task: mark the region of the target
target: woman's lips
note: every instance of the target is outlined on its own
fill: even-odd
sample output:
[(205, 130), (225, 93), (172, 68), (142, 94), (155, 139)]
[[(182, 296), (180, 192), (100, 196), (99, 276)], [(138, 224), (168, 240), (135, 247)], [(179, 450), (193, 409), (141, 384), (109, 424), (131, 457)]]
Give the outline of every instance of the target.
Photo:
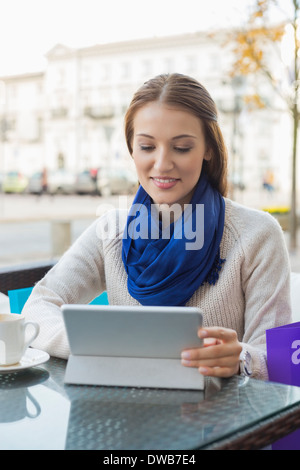
[(169, 189), (175, 186), (179, 180), (180, 179), (165, 177), (152, 177), (151, 179), (156, 186), (161, 189)]

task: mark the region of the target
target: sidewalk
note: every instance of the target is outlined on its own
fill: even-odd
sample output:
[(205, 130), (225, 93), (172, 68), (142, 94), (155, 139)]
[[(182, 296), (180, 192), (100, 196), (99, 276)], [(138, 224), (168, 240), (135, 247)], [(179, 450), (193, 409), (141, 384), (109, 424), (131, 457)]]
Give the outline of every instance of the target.
[[(103, 211), (108, 208), (119, 207), (120, 201), (118, 196), (113, 196), (109, 198), (104, 198), (92, 196), (52, 196), (12, 195), (6, 195), (0, 194), (0, 225), (9, 226), (6, 224), (29, 223), (35, 221), (41, 222), (60, 220), (68, 220), (74, 223), (81, 220), (81, 229)], [(269, 206), (282, 206), (287, 205), (287, 197), (280, 194), (269, 195), (263, 192), (252, 193), (239, 191), (234, 195), (237, 202), (259, 209)], [(300, 233), (298, 233), (298, 247), (295, 253), (290, 253), (291, 269), (295, 272), (300, 272)], [(32, 253), (27, 254), (31, 256), (32, 260), (39, 259), (40, 255)], [(285, 231), (285, 238), (289, 250), (289, 233)], [(131, 195), (127, 201), (130, 204), (133, 198)], [(14, 244), (13, 236), (9, 243)], [(123, 196), (123, 205), (127, 198)], [(17, 249), (20, 253), (21, 246)], [(31, 237), (34, 238), (34, 232)]]
[[(36, 220), (67, 219), (76, 219), (91, 218), (95, 217), (99, 206), (103, 202), (103, 198), (95, 196), (57, 195), (53, 196), (47, 195), (38, 196), (25, 194), (21, 195), (15, 194), (9, 195), (1, 193), (0, 196), (0, 223), (5, 223), (23, 221), (30, 222)], [(113, 204), (114, 198), (107, 199), (107, 202)]]

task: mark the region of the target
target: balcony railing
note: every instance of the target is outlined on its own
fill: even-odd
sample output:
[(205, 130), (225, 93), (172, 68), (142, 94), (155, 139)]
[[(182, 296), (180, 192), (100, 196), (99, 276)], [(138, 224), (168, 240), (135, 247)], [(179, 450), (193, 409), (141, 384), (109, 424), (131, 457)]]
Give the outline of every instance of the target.
[(111, 106), (90, 106), (84, 108), (84, 115), (93, 119), (108, 119), (113, 117), (114, 115), (114, 108)]
[(68, 109), (66, 108), (52, 108), (51, 111), (51, 115), (52, 119), (56, 119), (65, 118), (68, 116)]

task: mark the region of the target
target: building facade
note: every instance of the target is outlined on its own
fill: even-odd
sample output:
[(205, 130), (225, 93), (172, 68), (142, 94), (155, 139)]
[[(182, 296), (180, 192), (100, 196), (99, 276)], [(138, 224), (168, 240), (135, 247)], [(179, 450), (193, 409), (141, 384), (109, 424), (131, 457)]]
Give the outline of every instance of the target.
[[(230, 45), (225, 43), (224, 32), (212, 35), (201, 32), (168, 37), (160, 37), (99, 45), (74, 50), (63, 45), (57, 45), (47, 53), (47, 68), (40, 73), (0, 78), (0, 173), (17, 170), (29, 175), (44, 168), (51, 170), (62, 168), (76, 173), (83, 170), (94, 168), (133, 167), (124, 139), (124, 114), (134, 92), (146, 80), (160, 73), (179, 72), (193, 76), (205, 85), (218, 105), (220, 122), (229, 151), (229, 167), (231, 179), (255, 188), (260, 185), (265, 171), (271, 169), (276, 174), (278, 186), (282, 187), (291, 175), (289, 166), (291, 135), (289, 118), (282, 107), (251, 111), (243, 104), (243, 97), (251, 88), (260, 89), (264, 86), (254, 81), (232, 79), (229, 74), (233, 58)], [(263, 90), (267, 101), (273, 104), (276, 100), (271, 88)]]

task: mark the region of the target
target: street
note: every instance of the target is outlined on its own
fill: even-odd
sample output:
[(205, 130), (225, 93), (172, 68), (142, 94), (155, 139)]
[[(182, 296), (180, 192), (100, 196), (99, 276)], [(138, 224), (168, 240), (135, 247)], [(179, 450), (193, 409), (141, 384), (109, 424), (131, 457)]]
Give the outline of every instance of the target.
[(11, 265), (51, 259), (52, 255), (51, 223), (57, 221), (69, 221), (71, 225), (71, 243), (75, 240), (92, 222), (98, 216), (110, 208), (123, 206), (132, 203), (132, 196), (113, 196), (106, 198), (95, 196), (60, 195), (54, 196), (45, 195), (41, 196), (30, 195), (0, 194), (0, 267)]
[[(42, 221), (44, 222), (16, 223), (9, 223), (1, 224), (0, 235), (0, 266), (6, 266), (16, 264), (26, 263), (39, 260), (46, 260), (52, 257), (51, 223)], [(77, 238), (92, 221), (92, 219), (85, 219), (72, 222), (71, 230), (72, 238), (72, 242)]]
[[(106, 198), (95, 196), (60, 195), (54, 196), (16, 195), (0, 194), (0, 267), (31, 262), (48, 260), (53, 257), (52, 248), (53, 244), (51, 236), (51, 222), (59, 220), (64, 221), (69, 221), (71, 226), (71, 242), (75, 241), (78, 237), (92, 222), (95, 218), (108, 209), (115, 207), (130, 207), (134, 196), (113, 196)], [(300, 247), (296, 253), (290, 253), (292, 271), (300, 272)], [(263, 202), (260, 196), (255, 199), (251, 196), (251, 205), (249, 195), (243, 193), (241, 202), (259, 208), (259, 203)], [(288, 233), (285, 233), (286, 242), (288, 247)]]

